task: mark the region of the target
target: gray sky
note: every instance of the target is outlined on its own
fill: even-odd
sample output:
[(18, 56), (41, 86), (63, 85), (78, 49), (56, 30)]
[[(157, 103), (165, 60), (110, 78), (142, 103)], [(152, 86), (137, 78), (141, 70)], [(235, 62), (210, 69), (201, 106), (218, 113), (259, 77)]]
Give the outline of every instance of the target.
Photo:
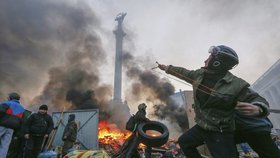
[[(103, 39), (108, 51), (114, 53), (114, 38), (111, 33), (112, 26), (117, 25), (113, 20), (116, 14), (120, 12), (127, 12), (124, 22), (125, 27), (133, 33), (134, 52), (135, 56), (151, 56), (151, 60), (158, 61), (161, 63), (181, 66), (192, 69), (198, 68), (202, 66), (204, 61), (208, 56), (207, 51), (210, 46), (223, 44), (232, 47), (238, 54), (240, 59), (240, 63), (232, 72), (236, 75), (246, 80), (251, 84), (259, 77), (274, 63), (280, 58), (280, 35), (279, 31), (280, 27), (280, 3), (276, 0), (265, 1), (259, 0), (250, 0), (246, 1), (240, 0), (229, 1), (219, 0), (212, 1), (198, 0), (137, 0), (104, 0), (100, 1), (90, 1), (91, 7), (94, 8), (95, 12), (100, 19), (103, 28), (107, 31), (106, 34), (110, 39)], [(190, 89), (187, 85), (171, 80), (177, 91), (180, 89)]]
[[(87, 77), (98, 76), (94, 81), (86, 81), (96, 89), (105, 87), (107, 96), (112, 92), (115, 48), (115, 39), (112, 32), (117, 23), (113, 20), (119, 12), (127, 12), (124, 22), (125, 31), (127, 35), (124, 41), (124, 50), (134, 55), (135, 63), (145, 69), (149, 69), (156, 66), (155, 62), (185, 67), (191, 69), (197, 69), (204, 65), (204, 61), (208, 56), (208, 48), (213, 45), (227, 45), (235, 49), (239, 56), (241, 62), (232, 72), (236, 75), (246, 80), (251, 84), (256, 80), (274, 63), (280, 58), (280, 32), (280, 4), (278, 0), (265, 1), (261, 0), (234, 0), (230, 1), (220, 0), (211, 1), (201, 0), (69, 0), (60, 1), (52, 0), (43, 1), (28, 0), (24, 1), (14, 0), (5, 0), (0, 2), (0, 20), (1, 26), (0, 31), (1, 35), (0, 40), (0, 62), (1, 66), (0, 71), (2, 75), (0, 82), (0, 96), (2, 100), (8, 91), (18, 91), (23, 95), (24, 103), (30, 105), (36, 96), (40, 98), (46, 94), (51, 98), (60, 92), (53, 92), (45, 88), (61, 86), (59, 82), (53, 84), (53, 78), (61, 82), (66, 79), (58, 75), (67, 73), (75, 70), (76, 66), (71, 63), (76, 60), (76, 64), (88, 71), (84, 73)], [(189, 86), (170, 79), (176, 91), (190, 89)], [(130, 88), (129, 79), (124, 76), (123, 92)], [(79, 58), (75, 58), (75, 52), (83, 52)], [(86, 52), (95, 52), (93, 56)]]

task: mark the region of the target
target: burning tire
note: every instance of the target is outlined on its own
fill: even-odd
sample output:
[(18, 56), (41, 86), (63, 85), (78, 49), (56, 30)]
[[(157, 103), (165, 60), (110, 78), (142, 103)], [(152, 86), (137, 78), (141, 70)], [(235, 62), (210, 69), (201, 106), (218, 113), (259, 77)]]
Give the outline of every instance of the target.
[[(148, 122), (139, 124), (138, 129), (138, 136), (141, 142), (147, 146), (154, 147), (158, 147), (166, 143), (169, 137), (169, 132), (166, 126), (163, 124), (159, 122), (155, 121), (152, 121)], [(148, 131), (156, 131), (157, 134), (156, 135), (148, 134)]]

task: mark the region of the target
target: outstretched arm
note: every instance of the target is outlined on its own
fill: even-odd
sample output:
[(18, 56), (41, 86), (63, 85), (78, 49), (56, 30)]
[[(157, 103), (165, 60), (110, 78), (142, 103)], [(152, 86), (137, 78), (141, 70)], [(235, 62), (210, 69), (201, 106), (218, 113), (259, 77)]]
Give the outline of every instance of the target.
[(194, 71), (186, 69), (182, 67), (176, 67), (176, 66), (160, 64), (157, 61), (158, 67), (158, 68), (164, 71), (169, 74), (186, 81), (187, 82), (192, 84), (195, 81), (195, 77), (197, 73)]
[(157, 61), (156, 63), (158, 64), (158, 68), (164, 71), (166, 71), (168, 67), (169, 66), (167, 66), (163, 64), (159, 64)]

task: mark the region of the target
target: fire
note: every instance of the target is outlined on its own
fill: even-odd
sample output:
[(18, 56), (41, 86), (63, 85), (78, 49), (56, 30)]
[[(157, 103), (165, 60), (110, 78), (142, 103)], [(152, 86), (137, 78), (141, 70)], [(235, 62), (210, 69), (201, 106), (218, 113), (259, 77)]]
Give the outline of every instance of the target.
[(161, 135), (161, 133), (153, 130), (148, 130), (147, 129), (146, 134), (151, 136), (153, 137), (156, 137)]
[(121, 131), (115, 124), (110, 124), (109, 122), (105, 121), (100, 121), (98, 127), (98, 134), (99, 142), (103, 143), (104, 144), (111, 144), (115, 142), (117, 142), (121, 144), (131, 135), (131, 132), (128, 131), (126, 132)]
[(146, 145), (142, 143), (140, 143), (139, 146), (139, 148), (144, 149), (146, 148)]

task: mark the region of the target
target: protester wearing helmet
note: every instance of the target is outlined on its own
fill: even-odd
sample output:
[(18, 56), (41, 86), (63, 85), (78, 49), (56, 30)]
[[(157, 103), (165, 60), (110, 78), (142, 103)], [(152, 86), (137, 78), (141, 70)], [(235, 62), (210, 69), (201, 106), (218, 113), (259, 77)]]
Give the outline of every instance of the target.
[(224, 45), (210, 47), (209, 51), (210, 55), (205, 61), (205, 66), (196, 70), (189, 70), (181, 67), (177, 67), (170, 65), (168, 66), (159, 64), (159, 68), (167, 73), (177, 77), (193, 85), (194, 101), (193, 109), (194, 107), (196, 125), (180, 136), (178, 142), (186, 157), (195, 158), (201, 157), (196, 147), (197, 147), (205, 143), (209, 149), (211, 155), (215, 158), (236, 158), (238, 156), (234, 140), (235, 120), (235, 107), (247, 106), (252, 107), (248, 111), (243, 111), (246, 115), (257, 116), (268, 116), (268, 106), (266, 101), (258, 95), (252, 94), (248, 83), (242, 79), (235, 76), (228, 71), (239, 63), (238, 57), (235, 51), (231, 48)]
[(146, 111), (147, 105), (144, 103), (142, 103), (138, 105), (138, 110), (135, 115), (131, 116), (131, 118), (130, 118), (133, 123), (135, 127), (135, 130), (132, 130), (133, 133), (128, 137), (125, 143), (124, 142), (120, 150), (120, 151), (113, 156), (115, 158), (124, 158), (139, 157), (139, 154), (137, 150), (140, 142), (137, 135), (137, 126), (141, 123), (150, 121), (149, 120), (146, 116)]
[(140, 123), (149, 121), (149, 120), (146, 116), (146, 111), (147, 105), (144, 103), (142, 103), (138, 105), (138, 110), (134, 117), (134, 120), (136, 124), (140, 124)]
[[(258, 109), (257, 105), (251, 104), (239, 104), (236, 108), (237, 112), (235, 121), (236, 125), (235, 138), (235, 143), (248, 143), (253, 150), (258, 153), (259, 157), (272, 158), (276, 158), (280, 157), (280, 151), (273, 141), (270, 135), (271, 134), (271, 130), (273, 126), (269, 119), (262, 114), (260, 115), (261, 117), (246, 116), (248, 115), (247, 108), (253, 108)], [(239, 63), (238, 57), (235, 51), (228, 47), (224, 46), (212, 46), (209, 50), (213, 58), (209, 62), (208, 69), (211, 69), (215, 71), (222, 71), (225, 69), (230, 69)], [(251, 98), (258, 98), (261, 100), (257, 103), (257, 99), (255, 99), (255, 104), (263, 104), (263, 108), (259, 109), (261, 114), (263, 109), (268, 110), (264, 107), (268, 107), (268, 102), (264, 99), (259, 96), (253, 89), (250, 88), (240, 92), (240, 96), (245, 96), (241, 93), (250, 93)], [(267, 115), (267, 112), (263, 113)], [(251, 100), (247, 100), (248, 102)]]

